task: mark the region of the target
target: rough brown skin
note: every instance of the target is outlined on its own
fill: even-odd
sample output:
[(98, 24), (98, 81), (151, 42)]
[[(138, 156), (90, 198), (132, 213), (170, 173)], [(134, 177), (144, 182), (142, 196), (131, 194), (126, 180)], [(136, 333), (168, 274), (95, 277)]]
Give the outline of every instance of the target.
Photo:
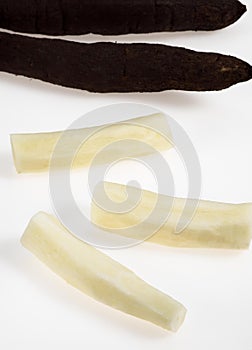
[(252, 78), (252, 68), (249, 64), (234, 57), (211, 53), (203, 53), (175, 47), (153, 44), (127, 44), (103, 43), (85, 44), (62, 40), (33, 38), (12, 34), (0, 33), (0, 71), (11, 73), (41, 80), (62, 86), (86, 90), (93, 92), (154, 92), (166, 90), (191, 90), (198, 91), (221, 90), (239, 82), (245, 81)]
[(26, 33), (32, 33), (54, 35), (75, 35), (93, 33), (107, 35), (116, 35), (132, 33), (143, 33), (169, 31), (202, 30), (214, 30), (226, 27), (239, 19), (246, 10), (246, 6), (242, 5), (238, 0), (123, 0), (0, 0), (0, 28)]

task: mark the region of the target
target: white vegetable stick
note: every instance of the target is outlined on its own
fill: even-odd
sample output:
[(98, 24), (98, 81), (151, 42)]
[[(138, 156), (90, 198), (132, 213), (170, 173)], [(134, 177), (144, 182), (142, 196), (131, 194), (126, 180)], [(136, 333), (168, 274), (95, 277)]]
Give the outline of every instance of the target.
[(186, 310), (181, 304), (162, 292), (149, 285), (138, 277), (128, 269), (93, 247), (79, 240), (66, 230), (55, 217), (41, 212), (34, 216), (31, 220), (21, 240), (22, 244), (34, 254), (51, 269), (70, 284), (95, 299), (127, 313), (151, 322), (168, 330), (176, 331), (182, 323), (186, 314)]
[[(104, 151), (100, 160), (104, 163), (123, 157), (135, 157), (145, 155), (150, 153), (150, 149), (143, 144), (150, 145), (158, 151), (171, 148), (172, 147), (168, 140), (159, 133), (158, 130), (164, 131), (165, 135), (169, 134), (169, 128), (167, 120), (163, 114), (154, 114), (145, 117), (141, 117), (118, 123), (103, 126), (65, 131), (64, 142), (60, 154), (56, 154), (57, 166), (64, 166), (65, 160), (71, 158), (72, 146), (77, 140), (77, 144), (86, 140), (78, 150), (72, 166), (75, 167), (88, 166), (95, 155), (102, 151), (105, 147), (113, 142), (124, 140), (136, 140), (141, 142), (143, 146), (136, 147), (136, 144), (129, 141), (125, 148), (125, 144), (117, 145), (116, 149)], [(49, 168), (51, 158), (55, 147), (63, 132), (53, 132), (51, 133), (27, 134), (15, 134), (11, 135), (11, 141), (14, 160), (17, 172), (21, 173), (45, 171)]]
[[(185, 229), (179, 234), (175, 234), (175, 230), (184, 207), (186, 199), (175, 198), (167, 221), (158, 229), (158, 228), (162, 223), (159, 222), (161, 212), (168, 211), (167, 204), (171, 198), (163, 195), (143, 190), (141, 194), (141, 200), (133, 210), (126, 213), (114, 213), (98, 206), (99, 198), (93, 199), (91, 214), (92, 222), (105, 230), (120, 234), (120, 230), (135, 226), (136, 228), (136, 239), (141, 239), (144, 235), (144, 227), (155, 227), (159, 230), (147, 241), (164, 245), (178, 247), (188, 247), (246, 249), (248, 248), (251, 240), (252, 224), (252, 203), (238, 204), (227, 204), (200, 200), (194, 216)], [(123, 202), (126, 198), (126, 186), (118, 184), (106, 182), (105, 187), (106, 195), (115, 202)], [(152, 212), (157, 200), (159, 197), (161, 209), (155, 218), (151, 221), (147, 218)], [(131, 187), (131, 196), (127, 197), (127, 201), (133, 200), (134, 188)], [(140, 228), (135, 225), (144, 222), (144, 225)]]

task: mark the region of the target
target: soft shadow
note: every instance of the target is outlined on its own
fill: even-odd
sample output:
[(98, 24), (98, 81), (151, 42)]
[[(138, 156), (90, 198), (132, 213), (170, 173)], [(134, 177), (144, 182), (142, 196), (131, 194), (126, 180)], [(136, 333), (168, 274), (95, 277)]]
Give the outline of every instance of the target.
[(162, 255), (166, 256), (170, 254), (180, 254), (181, 258), (189, 258), (189, 261), (193, 255), (193, 257), (201, 257), (202, 259), (217, 258), (215, 259), (226, 261), (230, 259), (232, 260), (240, 257), (246, 255), (250, 254), (250, 250), (229, 249), (207, 248), (186, 248), (172, 247), (156, 244), (147, 240), (140, 245), (142, 250), (153, 254), (156, 252), (158, 256)]
[(122, 95), (123, 94), (107, 94), (117, 99), (120, 99), (124, 98), (133, 102), (139, 103), (140, 102), (144, 104), (151, 105), (166, 106), (164, 107), (172, 106), (182, 108), (187, 108), (191, 107), (195, 108), (200, 107), (204, 103), (204, 99), (202, 97), (203, 93), (199, 92), (193, 92), (177, 91), (173, 90), (169, 91), (150, 93), (130, 93)]
[(58, 95), (62, 97), (83, 98), (83, 95), (88, 94), (92, 97), (96, 98), (96, 94), (92, 94), (81, 90), (68, 88), (53, 84), (39, 80), (25, 77), (21, 75), (15, 75), (4, 72), (0, 72), (0, 78), (1, 82), (2, 82), (8, 86), (18, 88), (23, 91), (34, 91), (39, 93), (50, 94)]
[(16, 271), (21, 274), (23, 278), (30, 281), (47, 295), (62, 303), (66, 307), (71, 308), (74, 312), (84, 314), (87, 318), (89, 313), (97, 315), (97, 318), (102, 319), (106, 322), (115, 323), (115, 325), (139, 335), (150, 338), (156, 338), (173, 336), (172, 334), (155, 326), (150, 323), (139, 320), (137, 318), (125, 316), (120, 312), (112, 312), (112, 309), (97, 302), (68, 285), (61, 279), (51, 272), (34, 257), (25, 250), (21, 245), (18, 240), (13, 239), (11, 240), (7, 240), (0, 243), (0, 262), (12, 267)]

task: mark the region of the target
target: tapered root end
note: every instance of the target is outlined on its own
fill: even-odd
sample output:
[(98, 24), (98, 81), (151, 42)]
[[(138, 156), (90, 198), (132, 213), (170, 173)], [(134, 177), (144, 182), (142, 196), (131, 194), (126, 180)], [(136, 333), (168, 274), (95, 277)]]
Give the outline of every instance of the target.
[(242, 74), (241, 81), (248, 81), (252, 79), (252, 66), (248, 64), (247, 63), (245, 67), (244, 65), (244, 69)]
[(236, 6), (233, 7), (233, 11), (230, 11), (230, 24), (235, 22), (242, 17), (242, 16), (247, 10), (246, 6), (240, 2), (238, 1), (236, 1)]
[(238, 6), (237, 17), (237, 21), (247, 10), (247, 9), (246, 5), (242, 4), (243, 3), (238, 2)]
[(230, 1), (230, 2), (226, 8), (225, 14), (223, 17), (223, 26), (221, 27), (226, 27), (234, 23), (239, 20), (242, 16), (247, 10), (246, 6), (244, 5), (240, 2), (236, 0), (233, 2), (234, 1)]
[(243, 61), (239, 59), (235, 59), (229, 67), (224, 64), (221, 68), (221, 78), (224, 84), (221, 89), (226, 88), (227, 88), (233, 85), (240, 83), (249, 81), (252, 77), (252, 66), (244, 61)]

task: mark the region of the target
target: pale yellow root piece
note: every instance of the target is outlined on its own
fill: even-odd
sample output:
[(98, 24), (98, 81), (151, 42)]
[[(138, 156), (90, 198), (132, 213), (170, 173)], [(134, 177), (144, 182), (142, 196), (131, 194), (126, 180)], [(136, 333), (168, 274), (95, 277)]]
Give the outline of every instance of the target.
[[(72, 146), (77, 140), (77, 144), (81, 143), (73, 161), (72, 167), (76, 168), (84, 166), (89, 166), (95, 155), (101, 152), (103, 152), (100, 160), (104, 163), (112, 161), (121, 157), (133, 157), (145, 155), (150, 153), (150, 149), (143, 144), (152, 146), (157, 151), (168, 149), (172, 147), (171, 144), (158, 130), (164, 131), (165, 135), (169, 134), (169, 128), (167, 120), (163, 114), (155, 114), (147, 116), (136, 118), (122, 122), (103, 126), (64, 131), (63, 143), (59, 153), (53, 155), (57, 161), (57, 166), (64, 166), (65, 159), (71, 158)], [(11, 141), (14, 161), (18, 173), (22, 173), (46, 171), (50, 165), (51, 158), (58, 141), (62, 136), (63, 132), (53, 132), (49, 133), (29, 134), (15, 134), (11, 135)], [(117, 145), (113, 150), (104, 151), (104, 148), (110, 144), (121, 140), (129, 140), (126, 144)], [(129, 141), (132, 140), (140, 141), (142, 144), (137, 147), (135, 143)]]
[(52, 270), (73, 286), (97, 300), (122, 311), (153, 323), (168, 330), (175, 331), (179, 328), (185, 318), (186, 310), (183, 305), (173, 299), (162, 292), (149, 285), (138, 277), (131, 271), (98, 250), (76, 238), (62, 226), (56, 218), (48, 214), (41, 212), (34, 216), (30, 222), (21, 240), (22, 244), (34, 254)]
[[(135, 239), (141, 239), (144, 235), (144, 229), (152, 227), (158, 229), (155, 234), (148, 239), (148, 242), (158, 243), (158, 244), (177, 247), (206, 248), (248, 249), (251, 240), (252, 226), (252, 203), (238, 204), (227, 204), (200, 200), (197, 207), (194, 215), (186, 228), (178, 234), (175, 233), (176, 228), (183, 211), (186, 199), (175, 198), (169, 216), (163, 225), (159, 222), (161, 213), (168, 212), (167, 204), (171, 198), (163, 195), (143, 190), (141, 195), (141, 199), (131, 212), (123, 213), (113, 213), (106, 210), (106, 207), (101, 208), (99, 204), (99, 198), (93, 199), (91, 214), (92, 222), (105, 230), (120, 234), (120, 230), (135, 226), (136, 232)], [(126, 191), (126, 186), (113, 183), (105, 182), (105, 191), (109, 198), (118, 203), (125, 200), (129, 201), (132, 198), (127, 198)], [(150, 221), (148, 217), (152, 212), (157, 200), (160, 200), (160, 209), (156, 216)], [(131, 197), (134, 198), (134, 191), (140, 191), (131, 187)], [(145, 223), (140, 229), (137, 225), (140, 223)]]

